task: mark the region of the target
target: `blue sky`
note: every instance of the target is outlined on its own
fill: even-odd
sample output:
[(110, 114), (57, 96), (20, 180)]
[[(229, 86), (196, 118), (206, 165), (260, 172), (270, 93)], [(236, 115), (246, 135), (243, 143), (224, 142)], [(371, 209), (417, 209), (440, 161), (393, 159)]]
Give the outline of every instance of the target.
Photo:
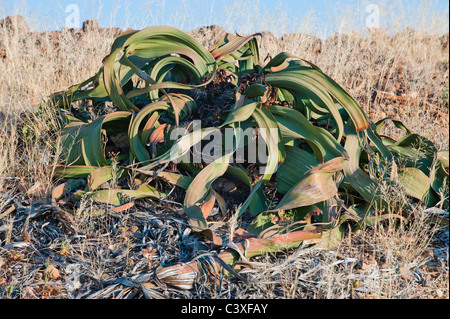
[[(364, 28), (368, 18), (374, 11), (368, 10), (368, 5), (376, 5), (380, 14), (379, 25), (383, 28), (392, 28), (397, 23), (403, 27), (407, 25), (428, 29), (442, 33), (448, 31), (448, 2), (443, 0), (379, 0), (343, 0), (339, 1), (323, 0), (308, 1), (290, 0), (143, 0), (108, 1), (99, 0), (0, 0), (0, 18), (17, 13), (27, 17), (33, 29), (60, 29), (65, 26), (74, 4), (79, 10), (79, 22), (92, 18), (98, 20), (103, 27), (142, 28), (153, 25), (171, 25), (187, 31), (200, 26), (216, 24), (221, 25), (231, 32), (236, 31), (245, 33), (268, 30), (280, 35), (285, 32), (302, 32), (306, 27), (312, 33), (332, 34), (336, 32)], [(70, 24), (76, 21), (69, 19)]]

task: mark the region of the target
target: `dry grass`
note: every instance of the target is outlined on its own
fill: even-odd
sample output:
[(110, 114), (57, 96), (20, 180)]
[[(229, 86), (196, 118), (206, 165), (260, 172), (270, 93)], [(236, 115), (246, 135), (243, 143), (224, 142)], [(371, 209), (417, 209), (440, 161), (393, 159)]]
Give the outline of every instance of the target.
[[(85, 200), (73, 216), (57, 211), (47, 203), (55, 182), (47, 167), (57, 162), (58, 148), (56, 138), (58, 127), (53, 110), (43, 103), (50, 94), (62, 90), (91, 76), (98, 70), (116, 35), (116, 29), (83, 33), (66, 30), (56, 33), (9, 34), (0, 27), (0, 51), (4, 50), (6, 57), (0, 56), (0, 298), (168, 298), (441, 298), (449, 298), (448, 228), (428, 223), (429, 217), (436, 212), (417, 207), (415, 222), (411, 226), (388, 222), (364, 229), (356, 233), (347, 232), (345, 240), (332, 250), (305, 246), (282, 255), (260, 257), (242, 265), (241, 275), (247, 279), (246, 283), (224, 275), (213, 282), (201, 277), (192, 291), (181, 291), (164, 285), (154, 278), (153, 271), (159, 266), (188, 261), (196, 257), (206, 262), (210, 256), (205, 255), (199, 238), (190, 233), (184, 218), (169, 210), (152, 206), (143, 201), (127, 214), (99, 213), (94, 204)], [(365, 38), (359, 31), (322, 40), (309, 34), (289, 34), (278, 38), (264, 31), (261, 46), (262, 58), (286, 50), (313, 62), (349, 91), (375, 121), (389, 115), (398, 118), (409, 128), (435, 142), (439, 149), (448, 149), (448, 74), (448, 35), (437, 36), (407, 29), (390, 37), (382, 31), (375, 31)], [(218, 26), (191, 31), (207, 47), (225, 32)], [(383, 133), (396, 137), (401, 133), (389, 124)], [(26, 125), (24, 119), (32, 119), (33, 126)], [(399, 201), (406, 200), (400, 193)], [(32, 112), (39, 108), (38, 115)]]
[[(28, 210), (24, 207), (4, 220), (2, 229), (5, 233), (5, 239), (0, 250), (1, 298), (131, 298), (220, 298), (345, 299), (448, 298), (448, 270), (448, 228), (432, 226), (425, 221), (431, 216), (431, 212), (422, 212), (422, 219), (409, 228), (400, 228), (398, 224), (390, 223), (348, 234), (338, 246), (331, 250), (305, 245), (284, 254), (262, 256), (241, 264), (240, 275), (245, 281), (230, 277), (225, 272), (215, 280), (208, 280), (207, 276), (198, 279), (193, 290), (185, 291), (166, 286), (154, 277), (154, 272), (160, 265), (165, 266), (198, 258), (206, 265), (211, 257), (205, 253), (201, 238), (190, 233), (184, 218), (144, 204), (126, 215), (109, 213), (98, 216), (93, 215), (88, 204), (76, 214), (72, 226), (78, 229), (76, 233), (71, 233), (64, 229), (49, 207), (42, 203), (36, 203)], [(49, 267), (56, 269), (57, 275), (47, 275)]]

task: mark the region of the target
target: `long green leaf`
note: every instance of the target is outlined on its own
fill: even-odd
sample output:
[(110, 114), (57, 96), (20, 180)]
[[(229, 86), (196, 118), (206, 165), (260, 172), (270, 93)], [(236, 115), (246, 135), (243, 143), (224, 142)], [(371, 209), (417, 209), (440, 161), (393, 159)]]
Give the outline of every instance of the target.
[(113, 122), (117, 122), (116, 125), (121, 123), (127, 127), (128, 127), (131, 116), (131, 112), (118, 111), (101, 117), (97, 119), (86, 127), (81, 143), (81, 147), (84, 161), (86, 165), (91, 166), (106, 166), (107, 164), (103, 148), (102, 134), (102, 130), (103, 126), (107, 123)]
[[(281, 132), (275, 119), (269, 111), (270, 110), (256, 108), (252, 115), (259, 128), (262, 129), (261, 133), (263, 133), (261, 137), (263, 138), (267, 146), (268, 152), (268, 157), (263, 176), (253, 187), (251, 192), (245, 202), (241, 206), (239, 213), (240, 217), (251, 203), (255, 200), (254, 197), (259, 198), (260, 202), (266, 202), (265, 196), (261, 189), (261, 186), (269, 181), (278, 168), (278, 163), (283, 162), (286, 155), (285, 154), (284, 146), (282, 142)], [(258, 213), (261, 211), (257, 210), (253, 210), (253, 212)]]
[(88, 193), (88, 197), (98, 202), (118, 206), (134, 200), (146, 198), (150, 198), (159, 199), (164, 197), (168, 194), (159, 191), (149, 185), (144, 185), (136, 190), (122, 189), (111, 189), (95, 191), (91, 193)]
[(269, 111), (275, 116), (283, 136), (288, 139), (298, 139), (296, 138), (304, 139), (309, 142), (315, 153), (319, 161), (328, 161), (335, 157), (348, 157), (347, 152), (328, 131), (322, 128), (314, 126), (309, 122), (303, 114), (295, 110), (278, 106), (269, 106)]
[(300, 94), (305, 92), (309, 93), (312, 92), (325, 103), (328, 110), (332, 113), (338, 127), (338, 141), (343, 133), (343, 124), (339, 112), (330, 98), (328, 94), (332, 96), (345, 108), (353, 122), (358, 132), (367, 129), (369, 126), (368, 118), (355, 101), (335, 82), (323, 73), (316, 69), (307, 67), (295, 67), (285, 69), (281, 71), (270, 74), (266, 77), (268, 83), (274, 86), (284, 88)]
[[(145, 146), (142, 142), (139, 134), (141, 127), (141, 125), (147, 116), (151, 116), (154, 112), (161, 111), (166, 111), (169, 107), (168, 103), (162, 102), (155, 102), (144, 107), (133, 119), (130, 125), (128, 133), (130, 141), (130, 150), (140, 163), (144, 164), (151, 159), (150, 155)], [(152, 128), (146, 126), (147, 131)]]
[(346, 158), (340, 157), (331, 160), (312, 169), (305, 173), (301, 180), (288, 191), (277, 206), (276, 205), (275, 210), (285, 210), (312, 205), (321, 202), (328, 200), (337, 194), (337, 188), (335, 180), (333, 178), (335, 174), (343, 169)]
[(59, 165), (54, 168), (54, 177), (59, 178), (86, 178), (93, 172), (99, 168), (100, 167), (93, 166), (77, 165), (69, 166)]
[(285, 161), (281, 164), (277, 171), (277, 188), (278, 192), (282, 194), (286, 194), (299, 180), (306, 172), (315, 167), (319, 165), (319, 163), (315, 157), (311, 154), (304, 150), (300, 149), (296, 147), (289, 146), (285, 146), (286, 150), (286, 157)]
[(232, 154), (230, 153), (216, 160), (204, 168), (194, 179), (190, 184), (185, 196), (184, 203), (185, 212), (188, 218), (188, 221), (194, 231), (202, 231), (208, 228), (206, 220), (199, 205), (203, 203), (203, 201), (207, 196), (210, 191), (212, 183), (226, 172), (229, 165), (229, 160)]
[(80, 165), (84, 164), (81, 148), (81, 141), (86, 128), (88, 124), (81, 122), (72, 122), (65, 126), (61, 133), (62, 156), (66, 165)]

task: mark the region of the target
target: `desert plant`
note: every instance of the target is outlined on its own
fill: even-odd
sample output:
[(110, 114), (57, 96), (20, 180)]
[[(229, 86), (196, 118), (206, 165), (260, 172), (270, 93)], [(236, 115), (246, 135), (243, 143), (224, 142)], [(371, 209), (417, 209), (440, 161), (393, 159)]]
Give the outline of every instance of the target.
[[(229, 266), (239, 259), (295, 247), (305, 241), (330, 247), (342, 239), (344, 222), (351, 222), (355, 228), (389, 218), (396, 218), (407, 221), (412, 207), (395, 206), (384, 198), (380, 184), (403, 190), (411, 198), (410, 205), (417, 203), (431, 207), (438, 205), (448, 209), (448, 151), (439, 153), (431, 141), (409, 131), (401, 122), (394, 121), (395, 125), (405, 131), (405, 136), (397, 141), (378, 134), (388, 118), (373, 123), (350, 95), (316, 66), (309, 62), (285, 52), (276, 55), (265, 65), (260, 64), (257, 35), (244, 36), (228, 34), (208, 50), (188, 34), (170, 27), (152, 27), (139, 31), (125, 32), (116, 39), (99, 72), (88, 80), (52, 96), (53, 104), (57, 105), (61, 123), (62, 164), (53, 168), (55, 176), (64, 180), (53, 192), (53, 203), (58, 206), (64, 197), (89, 198), (100, 203), (112, 205), (115, 212), (130, 208), (135, 201), (143, 198), (164, 199), (170, 192), (157, 182), (162, 180), (185, 190), (183, 206), (188, 221), (192, 229), (226, 250), (217, 255), (216, 261), (233, 273)], [(214, 187), (216, 181), (224, 175), (243, 187), (246, 197), (237, 209), (237, 216), (253, 216), (247, 228), (236, 231), (234, 237), (222, 238), (211, 228), (208, 219), (216, 202), (224, 215), (231, 215), (229, 205)], [(194, 262), (187, 265), (178, 265), (158, 271), (158, 278), (180, 288), (190, 288), (201, 268)], [(267, 151), (266, 162), (242, 162), (237, 165), (233, 159), (239, 151)], [(214, 157), (201, 146), (212, 137), (223, 132), (232, 132), (231, 143), (221, 139)], [(252, 140), (242, 132), (258, 128), (255, 139), (266, 142), (251, 150)], [(186, 159), (190, 153), (195, 154), (200, 146), (200, 160), (195, 163)], [(97, 110), (100, 116), (94, 117), (86, 105)], [(201, 120), (202, 128), (195, 127), (195, 120)]]

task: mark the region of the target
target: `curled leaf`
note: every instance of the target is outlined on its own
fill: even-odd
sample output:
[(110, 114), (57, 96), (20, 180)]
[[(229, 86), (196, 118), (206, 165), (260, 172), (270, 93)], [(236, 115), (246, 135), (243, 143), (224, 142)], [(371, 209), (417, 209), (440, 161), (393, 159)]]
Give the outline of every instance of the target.
[(336, 195), (337, 191), (336, 181), (333, 178), (336, 173), (342, 170), (344, 166), (345, 158), (340, 157), (331, 160), (312, 169), (305, 173), (301, 180), (288, 191), (277, 206), (276, 205), (275, 210), (287, 210), (299, 207), (312, 205), (329, 199)]

